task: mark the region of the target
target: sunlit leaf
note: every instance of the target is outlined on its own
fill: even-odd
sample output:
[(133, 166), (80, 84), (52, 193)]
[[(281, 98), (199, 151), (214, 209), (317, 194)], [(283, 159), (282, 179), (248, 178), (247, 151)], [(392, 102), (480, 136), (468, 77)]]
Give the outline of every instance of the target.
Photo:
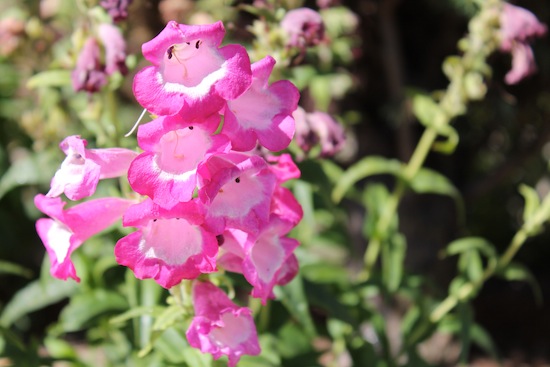
[(340, 202), (348, 190), (359, 181), (370, 176), (384, 174), (390, 174), (399, 176), (401, 169), (401, 163), (397, 160), (376, 156), (370, 156), (362, 159), (347, 169), (336, 184), (332, 193), (332, 200), (337, 203)]
[(46, 70), (35, 75), (30, 78), (27, 83), (27, 88), (32, 89), (40, 87), (59, 87), (69, 85), (71, 85), (71, 70)]
[(518, 263), (513, 262), (509, 264), (503, 269), (496, 274), (509, 281), (522, 281), (527, 282), (530, 286), (534, 294), (535, 300), (538, 305), (542, 305), (543, 301), (543, 295), (542, 290), (538, 282), (529, 269), (523, 265)]

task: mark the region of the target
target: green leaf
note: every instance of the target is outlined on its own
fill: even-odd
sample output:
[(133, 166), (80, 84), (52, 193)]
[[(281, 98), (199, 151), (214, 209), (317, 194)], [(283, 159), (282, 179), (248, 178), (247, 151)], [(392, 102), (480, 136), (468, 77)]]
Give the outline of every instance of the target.
[(0, 274), (8, 274), (19, 275), (26, 278), (31, 278), (32, 276), (32, 272), (31, 270), (21, 266), (20, 265), (5, 261), (0, 260)]
[(15, 161), (2, 176), (0, 180), (0, 199), (9, 191), (14, 188), (19, 186), (26, 185), (48, 184), (56, 169), (56, 168), (60, 163), (54, 159), (54, 154), (46, 152), (39, 153), (30, 153), (20, 159), (15, 160)]
[(7, 327), (12, 324), (23, 316), (31, 312), (36, 311), (52, 304), (56, 303), (69, 296), (75, 294), (78, 288), (78, 284), (71, 280), (67, 281), (59, 280), (51, 277), (46, 280), (36, 280), (30, 283), (16, 293), (11, 300), (5, 307), (0, 317), (0, 324)]
[(165, 330), (179, 322), (181, 322), (182, 317), (185, 315), (184, 309), (179, 305), (176, 304), (168, 307), (157, 317), (153, 326), (153, 330)]
[(480, 237), (468, 237), (460, 239), (451, 242), (447, 247), (445, 253), (450, 256), (457, 255), (466, 251), (473, 250), (479, 251), (489, 258), (496, 258), (496, 252), (493, 245), (485, 239)]
[(434, 121), (442, 114), (441, 108), (439, 106), (431, 97), (425, 94), (419, 93), (414, 95), (412, 99), (412, 103), (413, 113), (421, 123), (425, 126), (432, 126), (438, 122)]
[(121, 294), (103, 289), (98, 289), (74, 295), (67, 306), (61, 311), (60, 318), (61, 328), (66, 332), (71, 332), (83, 329), (91, 319), (109, 311), (119, 311), (128, 308), (128, 302)]
[(394, 293), (398, 289), (402, 279), (403, 273), (404, 261), (406, 253), (406, 239), (401, 233), (394, 233), (386, 244), (382, 249), (382, 279), (387, 288), (390, 293)]
[(364, 158), (348, 168), (342, 175), (336, 184), (332, 193), (332, 198), (335, 203), (337, 203), (341, 201), (347, 191), (359, 181), (370, 176), (384, 174), (391, 174), (396, 176), (400, 176), (402, 164), (398, 160), (385, 158), (378, 156), (370, 156), (365, 158)]
[(27, 84), (27, 88), (32, 89), (40, 87), (57, 87), (66, 86), (71, 84), (71, 72), (68, 70), (48, 70), (39, 73), (33, 76), (28, 80)]
[(499, 356), (495, 345), (491, 336), (481, 325), (475, 323), (471, 325), (470, 334), (471, 342), (476, 345), (488, 354), (495, 360), (499, 360)]
[(512, 262), (507, 266), (496, 274), (509, 281), (525, 281), (530, 285), (534, 295), (535, 301), (539, 306), (543, 304), (543, 296), (541, 288), (535, 277), (533, 275), (528, 268), (523, 265), (518, 263)]
[(417, 173), (413, 179), (409, 182), (410, 188), (417, 193), (424, 194), (430, 193), (448, 196), (460, 202), (460, 193), (449, 179), (440, 173), (436, 171), (426, 168), (422, 168)]
[(294, 318), (298, 322), (302, 325), (307, 336), (312, 338), (317, 334), (310, 314), (308, 301), (305, 295), (302, 278), (298, 274), (291, 282), (284, 286), (279, 286), (274, 289), (274, 291), (278, 299), (280, 299), (289, 312)]
[(112, 324), (119, 324), (124, 323), (131, 319), (145, 315), (149, 315), (154, 316), (159, 314), (166, 308), (163, 306), (142, 306), (133, 308), (125, 312), (110, 319), (109, 322)]
[(535, 189), (524, 184), (519, 186), (519, 191), (524, 198), (525, 202), (523, 213), (523, 221), (526, 222), (536, 213), (540, 206), (540, 200), (537, 192)]

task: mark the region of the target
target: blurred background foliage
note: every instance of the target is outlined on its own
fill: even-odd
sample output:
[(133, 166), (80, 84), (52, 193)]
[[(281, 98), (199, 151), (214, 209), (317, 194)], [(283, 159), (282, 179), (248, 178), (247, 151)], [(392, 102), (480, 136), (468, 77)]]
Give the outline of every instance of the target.
[[(164, 302), (168, 294), (153, 283), (138, 281), (113, 261), (112, 248), (123, 229), (118, 228), (89, 241), (73, 255), (83, 279), (81, 285), (50, 279), (42, 245), (33, 226), (40, 214), (31, 202), (35, 194), (47, 191), (50, 179), (64, 157), (56, 145), (67, 135), (80, 134), (97, 147), (116, 145), (135, 148), (135, 140), (123, 138), (141, 112), (131, 93), (132, 75), (145, 64), (140, 52), (141, 44), (155, 36), (169, 19), (187, 23), (223, 20), (229, 33), (225, 41), (246, 44), (254, 61), (269, 53), (278, 59), (277, 78), (290, 78), (302, 91), (301, 107), (328, 112), (346, 127), (348, 140), (343, 150), (332, 160), (317, 160), (318, 149), (304, 154), (294, 145), (291, 150), (301, 161), (302, 179), (292, 187), (306, 214), (294, 234), (303, 244), (297, 251), (301, 266), (300, 279), (276, 291), (279, 299), (263, 309), (254, 304), (263, 352), (260, 358), (243, 358), (241, 366), (392, 366), (399, 361), (399, 349), (408, 351), (408, 365), (448, 365), (485, 356), (500, 357), (528, 363), (550, 360), (550, 269), (550, 235), (545, 232), (530, 239), (515, 258), (531, 275), (518, 271), (520, 282), (491, 278), (471, 303), (466, 303), (414, 344), (414, 352), (404, 346), (418, 328), (419, 317), (443, 297), (457, 270), (478, 258), (444, 256), (446, 244), (464, 236), (484, 237), (501, 254), (523, 222), (524, 200), (517, 189), (521, 182), (533, 187), (541, 198), (550, 192), (550, 45), (547, 37), (533, 44), (539, 72), (512, 87), (502, 81), (510, 65), (510, 55), (497, 52), (487, 60), (492, 69), (485, 98), (470, 104), (467, 112), (452, 123), (461, 138), (453, 154), (430, 154), (425, 166), (444, 175), (454, 186), (461, 199), (433, 194), (405, 194), (399, 209), (399, 231), (406, 239), (406, 257), (396, 260), (402, 275), (376, 273), (368, 282), (354, 282), (361, 270), (367, 241), (364, 234), (379, 214), (377, 205), (397, 183), (392, 175), (380, 175), (361, 180), (338, 206), (329, 195), (343, 171), (367, 155), (408, 161), (424, 128), (413, 113), (413, 96), (447, 88), (448, 81), (441, 67), (446, 57), (457, 53), (457, 42), (467, 31), (468, 20), (477, 12), (474, 0), (342, 0), (321, 11), (330, 42), (323, 43), (299, 56), (283, 48), (276, 25), (287, 8), (318, 6), (312, 1), (286, 0), (261, 2), (218, 0), (133, 0), (128, 19), (120, 24), (127, 41), (129, 76), (115, 75), (101, 94), (75, 93), (70, 84), (70, 73), (86, 32), (107, 15), (98, 13), (95, 0), (60, 1), (4, 0), (0, 6), (0, 244), (0, 356), (0, 366), (15, 360), (17, 366), (51, 365), (55, 359), (69, 361), (69, 365), (208, 366), (214, 362), (192, 348), (187, 348), (177, 309)], [(550, 25), (550, 1), (521, 0), (514, 3), (530, 10), (543, 22)], [(383, 276), (399, 276), (396, 292), (389, 298)], [(473, 340), (472, 354), (463, 357), (460, 341)], [(117, 183), (100, 184), (99, 193), (112, 192)], [(460, 337), (465, 320), (471, 320), (470, 335)], [(393, 245), (405, 246), (398, 237)]]

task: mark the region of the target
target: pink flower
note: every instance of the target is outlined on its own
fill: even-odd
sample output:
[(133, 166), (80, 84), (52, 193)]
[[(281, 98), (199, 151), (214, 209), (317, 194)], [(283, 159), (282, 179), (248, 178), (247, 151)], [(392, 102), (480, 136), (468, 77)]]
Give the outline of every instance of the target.
[(98, 35), (105, 49), (105, 72), (110, 75), (117, 71), (124, 75), (128, 72), (125, 62), (126, 56), (126, 44), (119, 28), (111, 24), (103, 23), (98, 26)]
[(149, 196), (156, 204), (168, 209), (179, 203), (191, 200), (194, 191), (197, 184), (196, 173), (198, 165), (214, 153), (229, 151), (230, 147), (229, 140), (223, 134), (212, 135), (219, 123), (219, 118), (217, 114), (199, 123), (186, 121), (178, 116), (166, 116), (158, 118), (147, 124), (139, 127), (138, 134), (138, 143), (145, 152), (141, 154), (132, 162), (128, 175), (129, 182), (133, 189), (140, 194)]
[(542, 24), (538, 20), (532, 13), (525, 9), (512, 5), (508, 3), (504, 3), (502, 12), (500, 18), (501, 31), (500, 32), (501, 41), (500, 50), (512, 53), (512, 69), (506, 74), (505, 78), (506, 84), (515, 84), (524, 78), (536, 72), (537, 69), (535, 64), (533, 52), (529, 44), (535, 37), (541, 37), (545, 35), (547, 31), (546, 25)]
[(91, 37), (86, 40), (86, 41), (78, 57), (75, 69), (72, 72), (71, 76), (73, 89), (76, 91), (85, 91), (92, 93), (99, 91), (104, 86), (107, 84), (107, 79), (105, 71), (100, 59), (100, 48), (98, 43), (95, 38)]
[[(231, 271), (242, 273), (253, 288), (251, 296), (262, 299), (262, 304), (266, 304), (268, 298), (274, 298), (273, 289), (275, 285), (288, 283), (297, 273), (296, 259), (289, 260), (293, 255), (293, 251), (299, 244), (297, 240), (285, 236), (291, 228), (274, 216), (269, 224), (257, 237), (237, 229), (227, 229), (224, 234), (224, 242), (221, 246), (223, 253), (219, 260), (220, 265)], [(285, 264), (291, 260), (292, 269), (287, 269)]]
[(307, 113), (300, 107), (293, 113), (296, 123), (296, 142), (304, 152), (309, 152), (315, 145), (319, 144), (321, 148), (320, 157), (329, 157), (334, 156), (337, 152), (341, 150), (346, 140), (345, 132), (342, 126), (336, 120), (326, 113), (318, 111)]
[(115, 22), (121, 21), (126, 19), (128, 15), (128, 8), (132, 1), (133, 0), (101, 0), (100, 4), (108, 13)]
[(51, 182), (51, 188), (46, 196), (51, 197), (55, 197), (60, 196), (63, 192), (70, 200), (79, 200), (93, 194), (100, 179), (118, 177), (126, 174), (131, 162), (137, 155), (137, 153), (127, 149), (119, 148), (97, 149), (86, 149), (87, 141), (79, 137), (81, 136), (74, 135), (66, 138), (60, 143), (59, 147), (67, 156), (54, 176)]
[(78, 281), (80, 280), (76, 273), (74, 266), (70, 258), (71, 253), (90, 237), (104, 230), (116, 222), (134, 201), (118, 198), (104, 198), (92, 200), (79, 204), (66, 210), (62, 210), (66, 203), (59, 198), (49, 198), (40, 194), (34, 198), (36, 208), (52, 218), (41, 218), (36, 223), (36, 229), (49, 255), (51, 264), (51, 273), (54, 277), (65, 280), (70, 277)]
[(216, 270), (215, 260), (218, 250), (218, 244), (215, 236), (204, 229), (202, 225), (204, 217), (201, 207), (196, 201), (180, 203), (169, 210), (164, 209), (148, 199), (142, 203), (129, 207), (123, 218), (123, 226), (134, 226), (140, 229), (128, 235), (118, 241), (115, 247), (115, 256), (118, 263), (128, 267), (133, 270), (136, 277), (140, 279), (153, 279), (159, 284), (167, 289), (179, 283), (184, 279), (193, 279), (203, 273), (209, 273)]
[(281, 27), (287, 34), (289, 38), (288, 45), (292, 47), (305, 48), (319, 44), (324, 37), (324, 24), (321, 15), (317, 12), (309, 8), (302, 7), (289, 11), (283, 18), (281, 22)]
[(270, 164), (271, 162), (270, 167), (273, 173), (276, 175), (278, 182), (282, 183), (287, 181), (291, 179), (296, 179), (300, 177), (301, 173), (299, 169), (294, 162), (291, 155), (287, 153), (285, 153), (278, 156), (272, 155), (265, 157)]
[(276, 61), (272, 57), (268, 56), (253, 64), (252, 69), (253, 81), (249, 89), (238, 98), (227, 102), (224, 114), (225, 118), (223, 132), (231, 138), (233, 150), (246, 151), (254, 148), (257, 140), (265, 147), (272, 151), (278, 151), (286, 148), (292, 139), (295, 130), (292, 112), (297, 108), (297, 104), (300, 97), (299, 92), (293, 84), (286, 80), (281, 80), (269, 85), (268, 80)]
[(249, 308), (236, 306), (223, 291), (211, 283), (196, 281), (193, 287), (193, 303), (196, 314), (186, 334), (190, 346), (200, 349), (204, 353), (211, 353), (215, 360), (226, 354), (229, 359), (228, 367), (232, 367), (236, 365), (243, 354), (258, 355), (261, 351), (258, 340), (256, 328)]
[(178, 113), (187, 117), (199, 117), (208, 116), (219, 111), (224, 105), (225, 101), (237, 98), (250, 86), (251, 80), (250, 60), (245, 49), (239, 45), (229, 45), (219, 48), (225, 32), (223, 24), (219, 22), (209, 25), (184, 25), (171, 21), (157, 37), (142, 46), (143, 56), (154, 65), (145, 68), (136, 75), (133, 86), (135, 97), (144, 108), (157, 115), (173, 115)]
[(251, 233), (257, 233), (269, 220), (271, 198), (275, 187), (276, 177), (263, 159), (257, 156), (252, 156), (242, 153), (233, 152), (226, 154), (218, 154), (210, 157), (198, 168), (199, 180), (199, 198), (207, 208), (206, 220), (207, 228), (215, 234), (221, 234), (226, 227), (238, 228)]

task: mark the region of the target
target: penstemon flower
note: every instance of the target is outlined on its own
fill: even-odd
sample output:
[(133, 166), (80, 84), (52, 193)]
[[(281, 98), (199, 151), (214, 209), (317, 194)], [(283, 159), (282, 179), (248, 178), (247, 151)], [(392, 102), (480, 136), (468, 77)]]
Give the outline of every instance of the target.
[(193, 320), (186, 334), (190, 345), (201, 350), (202, 352), (211, 353), (216, 360), (226, 354), (229, 358), (228, 366), (232, 367), (236, 365), (243, 354), (256, 355), (260, 353), (260, 347), (258, 342), (257, 333), (250, 309), (238, 306), (232, 302), (223, 291), (211, 283), (196, 281), (193, 287), (193, 302), (196, 315)]
[(94, 193), (100, 179), (119, 177), (126, 174), (131, 162), (138, 154), (128, 149), (118, 148), (96, 149), (86, 149), (87, 141), (77, 136), (69, 136), (60, 143), (60, 148), (67, 156), (54, 176), (51, 182), (51, 188), (47, 195), (49, 197), (55, 197), (60, 196), (63, 192), (70, 200), (78, 200), (90, 196)]
[(210, 25), (188, 26), (171, 21), (157, 37), (142, 46), (143, 56), (153, 64), (140, 71), (135, 77), (133, 88), (136, 99), (144, 108), (157, 115), (169, 115), (180, 114), (186, 117), (203, 117), (219, 111), (227, 100), (235, 99), (248, 89), (252, 80), (249, 59), (245, 49), (239, 45), (230, 45), (219, 47), (225, 32), (221, 21)]
[[(123, 226), (137, 229), (116, 242), (114, 253), (116, 261), (132, 270), (138, 279), (154, 279), (160, 286), (169, 289), (185, 281), (193, 281), (192, 297), (195, 315), (187, 332), (188, 344), (218, 358), (226, 354), (230, 366), (235, 366), (243, 354), (255, 355), (261, 353), (256, 330), (250, 309), (234, 304), (223, 291), (205, 279), (219, 268), (242, 274), (252, 287), (251, 296), (260, 299), (263, 304), (274, 297), (273, 287), (288, 283), (298, 272), (298, 263), (294, 251), (299, 243), (287, 235), (303, 217), (302, 208), (290, 190), (282, 184), (301, 175), (290, 154), (275, 155), (271, 153), (287, 148), (295, 133), (294, 112), (298, 106), (299, 92), (290, 81), (268, 82), (276, 60), (269, 56), (251, 65), (246, 51), (240, 44), (220, 47), (225, 31), (221, 22), (208, 25), (192, 26), (169, 22), (161, 33), (142, 47), (145, 58), (153, 64), (136, 73), (133, 86), (136, 100), (157, 118), (139, 127), (136, 140), (142, 153), (120, 148), (86, 149), (87, 141), (77, 136), (67, 137), (60, 146), (67, 156), (52, 180), (49, 194), (36, 196), (36, 206), (50, 217), (37, 220), (37, 230), (50, 256), (53, 276), (78, 280), (70, 254), (87, 239), (121, 218)], [(104, 198), (86, 201), (63, 211), (65, 204), (59, 196), (65, 194), (70, 200), (80, 200), (93, 194), (100, 179), (125, 175), (133, 191), (128, 197), (141, 199)], [(99, 28), (99, 35), (105, 46), (105, 69), (96, 54), (91, 61), (104, 72), (122, 71), (124, 55), (120, 34), (111, 24)]]
[(54, 277), (65, 280), (69, 277), (80, 281), (70, 257), (71, 253), (92, 236), (104, 230), (116, 222), (124, 212), (135, 201), (119, 198), (101, 198), (85, 202), (65, 210), (63, 209), (66, 203), (59, 198), (51, 198), (38, 194), (34, 200), (36, 207), (51, 218), (42, 218), (37, 221), (36, 228), (39, 235), (44, 244), (50, 258), (51, 266), (51, 273)]

